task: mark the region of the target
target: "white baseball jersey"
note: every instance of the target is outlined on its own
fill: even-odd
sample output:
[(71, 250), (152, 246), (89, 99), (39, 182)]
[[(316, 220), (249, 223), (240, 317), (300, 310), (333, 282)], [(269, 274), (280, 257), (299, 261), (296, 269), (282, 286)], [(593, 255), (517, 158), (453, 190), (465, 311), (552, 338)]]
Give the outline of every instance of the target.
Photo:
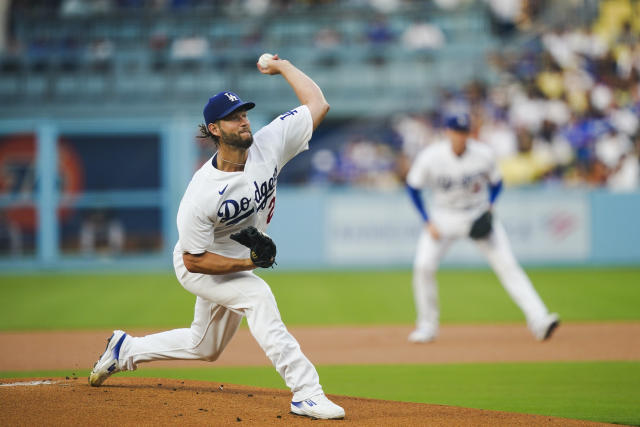
[(179, 239), (173, 252), (198, 254), (207, 251), (233, 258), (242, 258), (247, 256), (247, 248), (229, 238), (230, 234), (249, 226), (254, 226), (264, 232), (273, 215), (275, 207), (277, 178), (283, 166), (294, 156), (307, 149), (313, 128), (312, 118), (309, 109), (305, 106), (300, 106), (278, 117), (255, 134), (253, 144), (249, 149), (244, 171), (234, 172), (223, 172), (213, 166), (213, 158), (209, 159), (194, 175), (181, 201), (177, 217)]
[(489, 208), (489, 184), (497, 184), (501, 178), (491, 148), (480, 142), (469, 138), (465, 150), (461, 156), (457, 156), (453, 151), (450, 142), (446, 140), (436, 141), (421, 152), (411, 166), (407, 179), (407, 184), (416, 189), (430, 188), (432, 192), (432, 199), (427, 208), (429, 216), (436, 219), (443, 216), (454, 216), (467, 221), (474, 219)]

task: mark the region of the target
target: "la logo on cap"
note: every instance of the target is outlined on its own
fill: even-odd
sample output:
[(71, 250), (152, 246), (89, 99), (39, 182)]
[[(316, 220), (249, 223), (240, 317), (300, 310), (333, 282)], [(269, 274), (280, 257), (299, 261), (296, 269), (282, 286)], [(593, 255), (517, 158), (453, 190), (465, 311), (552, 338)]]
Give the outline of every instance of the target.
[(229, 101), (233, 102), (238, 101), (238, 97), (230, 93), (226, 92), (225, 93), (225, 94), (229, 100)]

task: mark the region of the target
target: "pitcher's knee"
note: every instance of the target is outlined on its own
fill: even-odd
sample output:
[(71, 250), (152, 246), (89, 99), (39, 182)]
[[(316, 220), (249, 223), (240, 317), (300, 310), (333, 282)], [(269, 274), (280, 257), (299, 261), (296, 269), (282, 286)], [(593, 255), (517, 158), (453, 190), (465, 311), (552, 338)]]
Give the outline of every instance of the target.
[(188, 351), (201, 360), (208, 361), (213, 361), (217, 360), (221, 352), (217, 347), (215, 338), (210, 329), (208, 329), (203, 336), (200, 332), (192, 329), (191, 332), (191, 345)]
[(204, 352), (202, 357), (201, 358), (202, 360), (211, 362), (215, 361), (219, 358), (220, 354), (220, 352), (216, 351), (207, 351), (209, 352)]
[(211, 345), (204, 345), (200, 344), (202, 345), (195, 346), (192, 350), (195, 355), (197, 355), (200, 360), (209, 361), (211, 362), (216, 360), (220, 357), (220, 352)]

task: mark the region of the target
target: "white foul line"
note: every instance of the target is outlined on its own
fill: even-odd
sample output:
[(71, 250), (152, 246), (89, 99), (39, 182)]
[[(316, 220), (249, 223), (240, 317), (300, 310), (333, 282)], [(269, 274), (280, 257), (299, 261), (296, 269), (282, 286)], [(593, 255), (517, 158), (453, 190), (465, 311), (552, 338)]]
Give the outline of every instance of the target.
[(42, 380), (38, 380), (36, 381), (18, 382), (12, 383), (0, 384), (0, 387), (5, 387), (24, 386), (48, 385), (57, 383), (60, 381)]

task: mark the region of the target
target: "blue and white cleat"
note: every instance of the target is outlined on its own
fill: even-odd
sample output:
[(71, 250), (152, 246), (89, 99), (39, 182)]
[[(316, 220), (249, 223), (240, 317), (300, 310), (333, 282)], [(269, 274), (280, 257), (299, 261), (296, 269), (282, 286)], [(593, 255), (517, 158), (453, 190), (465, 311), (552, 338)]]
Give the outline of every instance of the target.
[(120, 349), (127, 335), (124, 331), (119, 330), (115, 330), (112, 335), (108, 340), (105, 351), (100, 358), (95, 364), (93, 369), (90, 374), (89, 379), (89, 383), (91, 386), (98, 387), (108, 378), (113, 374), (121, 371), (119, 363), (119, 357)]
[(307, 416), (316, 419), (341, 419), (345, 417), (345, 412), (343, 408), (333, 403), (324, 394), (320, 394), (299, 402), (291, 402), (291, 412), (296, 415)]

